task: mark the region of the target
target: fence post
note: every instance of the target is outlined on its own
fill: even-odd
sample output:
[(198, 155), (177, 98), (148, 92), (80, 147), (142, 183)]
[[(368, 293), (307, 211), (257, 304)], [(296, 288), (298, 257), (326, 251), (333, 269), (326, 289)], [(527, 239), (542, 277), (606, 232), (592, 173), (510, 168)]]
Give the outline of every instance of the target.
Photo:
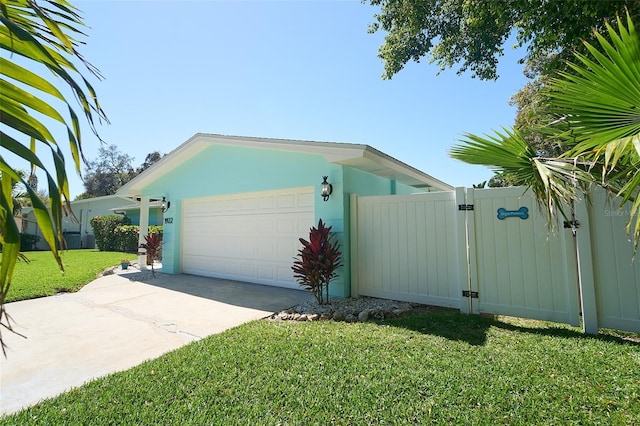
[[(467, 235), (468, 271), (468, 287), (471, 292), (476, 292), (481, 298), (480, 290), (481, 291), (478, 280), (476, 251), (475, 212), (479, 210), (475, 204), (474, 188), (466, 188), (466, 204), (473, 206), (473, 210), (469, 210), (465, 211)], [(474, 304), (474, 298), (469, 296), (470, 312), (472, 313), (479, 314), (479, 297)]]
[(350, 237), (350, 248), (351, 282), (351, 297), (359, 297), (359, 276), (358, 271), (359, 267), (358, 250), (358, 204), (358, 195), (353, 192), (350, 196), (350, 221), (349, 225)]
[(595, 286), (595, 281), (593, 269), (593, 259), (591, 243), (590, 226), (590, 218), (588, 209), (585, 200), (585, 196), (583, 193), (581, 199), (576, 201), (574, 206), (576, 215), (582, 222), (580, 227), (576, 232), (576, 242), (577, 248), (576, 253), (578, 265), (578, 277), (583, 326), (583, 332), (590, 334), (598, 334), (598, 317)]
[(469, 250), (467, 219), (466, 211), (458, 210), (458, 206), (467, 204), (464, 186), (455, 188), (455, 201), (454, 206), (456, 218), (456, 241), (458, 272), (458, 286), (460, 301), (460, 312), (468, 314), (472, 312), (471, 298), (462, 296), (462, 290), (470, 290)]

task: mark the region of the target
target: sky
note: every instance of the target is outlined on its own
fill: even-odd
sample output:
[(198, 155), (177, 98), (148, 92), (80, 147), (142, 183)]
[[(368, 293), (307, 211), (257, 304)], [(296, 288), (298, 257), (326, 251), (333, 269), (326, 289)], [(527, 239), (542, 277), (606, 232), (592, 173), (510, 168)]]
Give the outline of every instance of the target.
[[(100, 70), (105, 80), (90, 80), (111, 123), (97, 127), (104, 142), (116, 145), (123, 152), (135, 158), (133, 165), (138, 166), (151, 151), (169, 152), (197, 133), (202, 133), (366, 144), (452, 185), (468, 187), (492, 177), (491, 171), (483, 167), (469, 165), (450, 158), (447, 151), (466, 133), (485, 134), (512, 124), (517, 110), (508, 104), (509, 98), (527, 83), (518, 61), (525, 53), (507, 46), (499, 64), (497, 81), (482, 81), (449, 69), (438, 75), (439, 68), (426, 60), (408, 65), (391, 80), (382, 80), (383, 62), (377, 55), (385, 33), (368, 34), (367, 29), (378, 9), (357, 0), (295, 1), (158, 1), (77, 0), (72, 3), (83, 12), (88, 37), (80, 52)], [(83, 143), (86, 158), (96, 159), (100, 142), (85, 129)], [(85, 191), (80, 178), (69, 169), (71, 198)]]

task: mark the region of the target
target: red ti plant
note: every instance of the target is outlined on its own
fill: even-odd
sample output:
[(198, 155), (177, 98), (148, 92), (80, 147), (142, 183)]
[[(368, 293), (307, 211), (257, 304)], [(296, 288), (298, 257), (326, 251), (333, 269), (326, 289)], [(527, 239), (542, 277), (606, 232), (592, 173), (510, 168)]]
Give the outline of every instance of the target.
[(317, 228), (313, 226), (310, 230), (309, 241), (307, 241), (302, 238), (299, 239), (303, 246), (298, 252), (298, 257), (294, 262), (292, 269), (294, 273), (294, 277), (302, 287), (312, 292), (321, 305), (329, 302), (329, 284), (331, 280), (338, 276), (336, 270), (342, 266), (341, 255), (342, 254), (339, 250), (339, 244), (331, 233), (332, 226), (326, 227), (320, 218)]
[(146, 249), (147, 258), (151, 260), (150, 265), (151, 263), (152, 274), (155, 278), (155, 273), (153, 261), (161, 259), (161, 253), (162, 239), (158, 233), (154, 233), (145, 236), (145, 243), (139, 245), (139, 248), (142, 248)]

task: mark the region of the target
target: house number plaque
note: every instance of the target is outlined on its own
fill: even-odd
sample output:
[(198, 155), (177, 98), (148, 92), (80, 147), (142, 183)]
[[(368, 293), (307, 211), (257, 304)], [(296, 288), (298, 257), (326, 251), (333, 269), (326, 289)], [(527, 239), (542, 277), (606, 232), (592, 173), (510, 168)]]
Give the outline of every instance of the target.
[(504, 208), (497, 208), (497, 217), (500, 221), (510, 217), (518, 217), (523, 220), (528, 219), (529, 216), (527, 207), (521, 207), (517, 210), (508, 210)]
[(172, 224), (173, 222), (173, 217), (166, 217), (168, 218), (164, 218), (164, 223), (167, 224)]

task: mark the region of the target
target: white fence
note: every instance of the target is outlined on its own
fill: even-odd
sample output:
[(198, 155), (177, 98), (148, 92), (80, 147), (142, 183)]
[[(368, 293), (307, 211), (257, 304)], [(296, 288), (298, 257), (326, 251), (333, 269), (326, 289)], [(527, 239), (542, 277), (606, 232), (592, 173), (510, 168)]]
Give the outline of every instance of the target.
[(385, 196), (363, 197), (357, 199), (357, 227), (352, 221), (351, 228), (357, 230), (357, 238), (352, 234), (351, 246), (357, 252), (352, 270), (352, 293), (392, 299), (459, 308), (461, 303), (460, 292), (466, 285), (467, 268), (463, 256), (458, 252), (466, 236), (459, 234), (460, 229), (455, 212), (455, 192), (435, 192), (422, 195)]
[(640, 331), (640, 265), (632, 260), (633, 250), (623, 227), (628, 215), (602, 193), (596, 193), (590, 203), (580, 203), (576, 210), (581, 223), (574, 237), (572, 229), (564, 229), (562, 221), (551, 234), (531, 194), (523, 188), (505, 188), (477, 190), (460, 188), (455, 191), (399, 196), (351, 197), (352, 294), (388, 298), (458, 308), (463, 312), (500, 314), (578, 324), (582, 312), (585, 331), (595, 333), (601, 327)]
[(631, 213), (629, 207), (618, 208), (619, 201), (606, 196), (603, 190), (591, 195), (589, 200), (581, 205), (582, 217), (588, 218), (578, 232), (580, 244), (581, 270), (583, 291), (597, 311), (597, 326), (635, 331), (640, 331), (640, 251), (633, 259), (633, 246), (624, 229)]

